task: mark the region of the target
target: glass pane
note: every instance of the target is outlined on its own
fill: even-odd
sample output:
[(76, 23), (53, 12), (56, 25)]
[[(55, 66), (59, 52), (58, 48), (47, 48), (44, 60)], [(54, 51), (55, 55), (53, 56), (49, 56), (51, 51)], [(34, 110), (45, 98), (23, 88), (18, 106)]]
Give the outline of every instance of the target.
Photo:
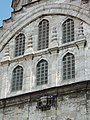
[(23, 55), (24, 54), (25, 46), (25, 38), (24, 34), (20, 34), (16, 37), (15, 42), (15, 57), (18, 56)]
[(71, 42), (69, 41), (74, 41), (74, 21), (72, 19), (68, 19), (63, 23), (62, 28), (63, 35), (62, 39), (63, 37), (62, 41), (63, 39), (62, 43)]
[(22, 86), (23, 76), (23, 68), (20, 66), (19, 66), (15, 68), (13, 72), (12, 86), (12, 91), (14, 91), (21, 90)]
[(75, 76), (75, 62), (74, 55), (69, 53), (65, 55), (63, 59), (63, 80), (70, 79), (74, 78)]
[(48, 48), (49, 34), (49, 22), (46, 20), (42, 20), (39, 24), (39, 28), (38, 41), (38, 50), (39, 50), (43, 49)]
[[(47, 61), (43, 60), (41, 60), (37, 65), (37, 85), (41, 85), (47, 83), (48, 77), (48, 65)], [(38, 68), (39, 66), (39, 70)]]

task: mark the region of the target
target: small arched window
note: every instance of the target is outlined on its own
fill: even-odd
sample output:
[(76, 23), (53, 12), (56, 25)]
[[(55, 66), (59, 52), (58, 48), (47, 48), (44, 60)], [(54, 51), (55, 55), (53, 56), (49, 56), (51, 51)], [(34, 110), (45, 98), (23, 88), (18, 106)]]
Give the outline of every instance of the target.
[(23, 68), (21, 66), (17, 66), (13, 71), (12, 76), (12, 91), (17, 91), (22, 89), (23, 77)]
[(48, 62), (46, 60), (42, 60), (37, 64), (36, 71), (36, 85), (40, 85), (47, 84), (48, 80)]
[(38, 50), (42, 50), (43, 49), (48, 48), (49, 38), (49, 21), (45, 19), (43, 20), (39, 23), (38, 29), (39, 27), (38, 36)]
[(15, 39), (15, 57), (19, 56), (24, 54), (25, 48), (25, 35), (23, 34), (19, 34)]
[(74, 21), (72, 19), (68, 19), (63, 23), (62, 28), (62, 34), (63, 32), (62, 39), (62, 43), (67, 43), (73, 41), (74, 41)]
[(63, 58), (63, 80), (71, 79), (75, 78), (75, 58), (73, 54), (69, 53), (67, 53)]

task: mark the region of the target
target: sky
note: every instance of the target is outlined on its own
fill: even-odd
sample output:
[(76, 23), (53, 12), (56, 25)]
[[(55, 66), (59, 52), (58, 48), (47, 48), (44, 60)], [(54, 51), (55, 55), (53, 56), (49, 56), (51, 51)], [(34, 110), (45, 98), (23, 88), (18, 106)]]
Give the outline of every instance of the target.
[(2, 26), (3, 22), (3, 20), (7, 19), (11, 17), (11, 15), (12, 7), (11, 9), (12, 0), (0, 0), (0, 26)]

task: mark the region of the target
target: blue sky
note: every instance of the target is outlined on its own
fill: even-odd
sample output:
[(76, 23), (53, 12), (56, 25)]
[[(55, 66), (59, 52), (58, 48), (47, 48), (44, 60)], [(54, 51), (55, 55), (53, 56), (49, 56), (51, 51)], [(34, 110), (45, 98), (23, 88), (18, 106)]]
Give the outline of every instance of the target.
[(12, 7), (11, 9), (12, 0), (0, 0), (0, 26), (2, 26), (2, 21), (6, 19), (11, 17), (11, 15)]

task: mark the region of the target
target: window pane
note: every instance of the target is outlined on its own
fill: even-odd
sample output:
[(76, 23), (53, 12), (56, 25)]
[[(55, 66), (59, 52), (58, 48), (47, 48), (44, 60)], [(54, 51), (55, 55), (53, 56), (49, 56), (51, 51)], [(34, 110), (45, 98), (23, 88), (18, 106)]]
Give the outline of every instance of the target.
[(39, 50), (43, 49), (48, 48), (49, 36), (49, 24), (48, 20), (42, 20), (39, 24), (39, 28), (38, 41), (38, 50)]
[(46, 84), (48, 81), (48, 65), (47, 61), (43, 60), (41, 60), (37, 65), (36, 71), (37, 69), (36, 73), (37, 71), (37, 79), (36, 84), (39, 85)]
[(15, 57), (18, 56), (23, 55), (24, 54), (25, 46), (25, 38), (24, 34), (20, 34), (16, 37), (15, 42)]
[(63, 80), (75, 78), (75, 59), (73, 54), (67, 53), (69, 54), (66, 54), (63, 58)]
[(20, 66), (19, 66), (15, 68), (13, 72), (12, 83), (12, 91), (22, 90), (20, 89), (22, 89), (23, 75), (23, 68)]
[(74, 21), (71, 19), (66, 20), (63, 24), (62, 27), (63, 32), (62, 30), (63, 34), (63, 38), (62, 41), (63, 39), (62, 43), (66, 43), (69, 42), (74, 41)]

